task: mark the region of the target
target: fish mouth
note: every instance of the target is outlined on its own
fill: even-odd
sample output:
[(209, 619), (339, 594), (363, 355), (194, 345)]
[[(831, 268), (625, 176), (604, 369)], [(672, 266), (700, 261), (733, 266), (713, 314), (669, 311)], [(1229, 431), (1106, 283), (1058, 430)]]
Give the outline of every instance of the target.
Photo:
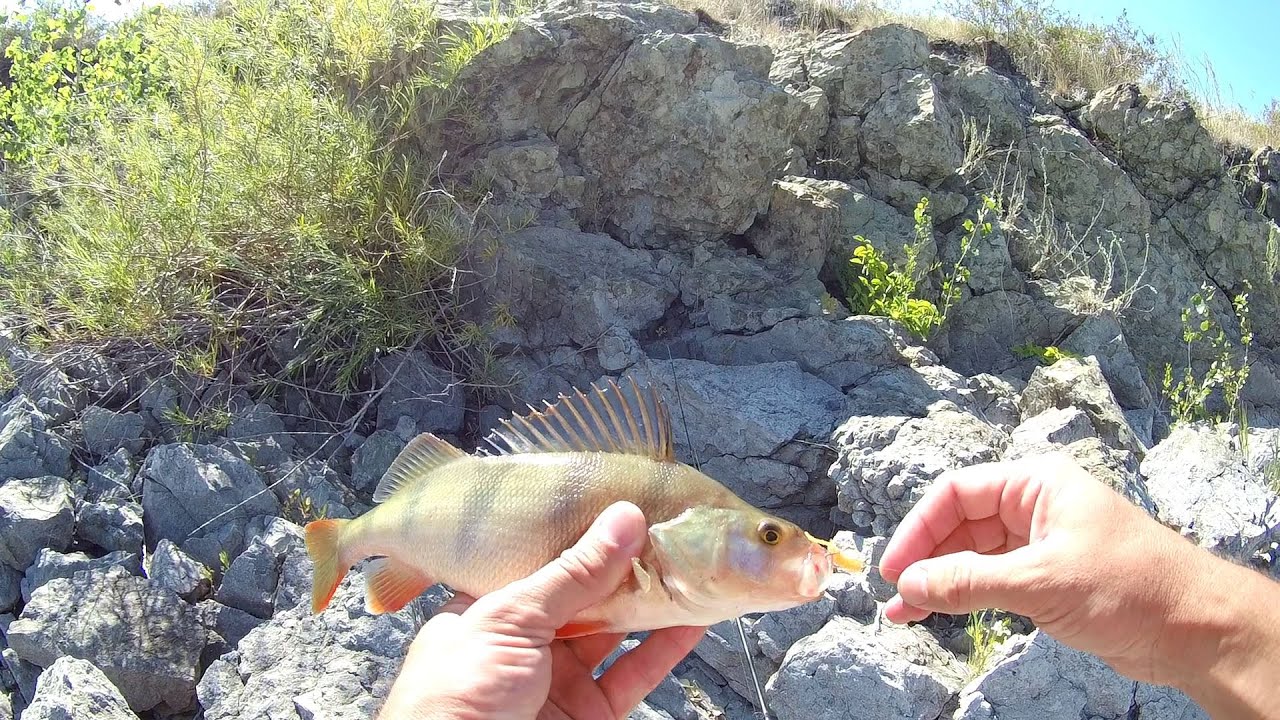
[(811, 543), (808, 551), (801, 562), (800, 577), (797, 589), (801, 597), (807, 600), (811, 600), (818, 597), (826, 588), (832, 575), (833, 568), (831, 559), (825, 548)]

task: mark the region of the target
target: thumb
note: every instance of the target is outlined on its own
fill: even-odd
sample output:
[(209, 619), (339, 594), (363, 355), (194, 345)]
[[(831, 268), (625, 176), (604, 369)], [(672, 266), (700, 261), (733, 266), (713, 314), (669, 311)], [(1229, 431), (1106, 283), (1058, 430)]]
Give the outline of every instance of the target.
[(905, 605), (927, 611), (951, 614), (961, 614), (980, 609), (997, 608), (1020, 614), (1034, 614), (1041, 593), (1045, 591), (1043, 553), (1033, 545), (997, 555), (984, 555), (968, 551), (921, 560), (907, 567), (900, 576), (897, 585), (899, 596)]
[(639, 554), (647, 538), (647, 524), (640, 509), (629, 502), (618, 502), (606, 508), (578, 542), (534, 574), (509, 586), (513, 605), (536, 609), (540, 619), (545, 619), (549, 629), (556, 629), (567, 623), (582, 610), (604, 599), (614, 592), (632, 570), (631, 559)]

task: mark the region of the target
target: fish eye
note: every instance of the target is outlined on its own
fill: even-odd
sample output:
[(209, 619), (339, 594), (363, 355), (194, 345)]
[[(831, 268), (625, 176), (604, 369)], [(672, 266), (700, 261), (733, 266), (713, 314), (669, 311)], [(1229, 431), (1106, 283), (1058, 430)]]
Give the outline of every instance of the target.
[(777, 523), (771, 520), (763, 520), (758, 527), (758, 534), (761, 541), (768, 545), (775, 545), (779, 543), (781, 539), (782, 529)]

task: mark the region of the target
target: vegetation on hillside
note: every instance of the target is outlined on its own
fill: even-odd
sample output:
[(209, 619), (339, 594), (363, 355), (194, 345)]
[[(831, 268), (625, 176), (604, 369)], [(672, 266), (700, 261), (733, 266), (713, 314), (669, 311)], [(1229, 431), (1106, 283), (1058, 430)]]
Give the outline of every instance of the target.
[(96, 28), (82, 10), (52, 9), (8, 20), (8, 83), (0, 93), (0, 147), (5, 163), (6, 203), (0, 217), (0, 314), (32, 343), (50, 346), (130, 344), (204, 376), (234, 368), (238, 375), (282, 378), (301, 372), (347, 388), (372, 354), (419, 341), (465, 353), (479, 333), (457, 317), (458, 264), (464, 245), (451, 198), (432, 185), (433, 156), (421, 150), (424, 129), (466, 109), (452, 81), (469, 59), (509, 29), (501, 23), (446, 27), (418, 0), (232, 0), (211, 10), (155, 9), (117, 25)]

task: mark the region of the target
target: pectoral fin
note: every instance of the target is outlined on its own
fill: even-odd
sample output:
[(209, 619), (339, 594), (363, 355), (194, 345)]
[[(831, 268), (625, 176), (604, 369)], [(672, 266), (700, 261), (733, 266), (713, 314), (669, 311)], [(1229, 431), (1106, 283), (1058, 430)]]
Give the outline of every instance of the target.
[(642, 593), (648, 593), (652, 586), (652, 580), (650, 572), (645, 568), (639, 558), (632, 558), (633, 572)]

